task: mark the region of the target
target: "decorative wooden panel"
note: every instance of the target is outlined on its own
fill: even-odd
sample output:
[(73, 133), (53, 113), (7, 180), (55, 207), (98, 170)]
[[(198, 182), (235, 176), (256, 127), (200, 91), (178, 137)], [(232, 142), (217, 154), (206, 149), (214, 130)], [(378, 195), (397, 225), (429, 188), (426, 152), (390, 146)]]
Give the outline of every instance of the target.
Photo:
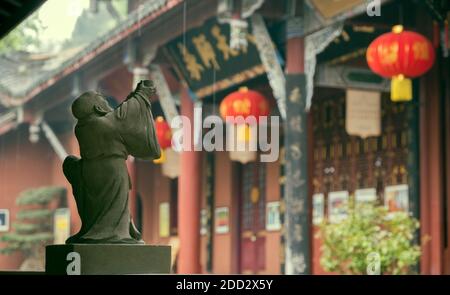
[[(242, 207), (242, 229), (255, 231), (264, 230), (265, 226), (265, 201), (266, 197), (265, 170), (265, 163), (253, 162), (243, 166), (243, 175), (242, 188), (243, 192)], [(252, 190), (257, 188), (259, 192), (259, 196), (256, 200), (252, 199)]]
[(382, 135), (378, 137), (371, 137), (364, 139), (346, 134), (345, 126), (345, 92), (336, 90), (334, 95), (314, 99), (311, 111), (313, 120), (314, 145), (313, 158), (313, 193), (323, 193), (327, 194), (331, 191), (347, 190), (352, 195), (357, 189), (373, 187), (377, 189), (378, 196), (383, 196), (385, 186), (398, 184), (407, 183), (406, 159), (408, 154), (407, 143), (407, 127), (406, 108), (404, 103), (394, 103), (390, 101), (388, 94), (382, 94)]
[[(242, 165), (242, 179), (241, 218), (241, 273), (257, 273), (265, 269), (265, 221), (266, 199), (266, 168), (264, 163), (255, 162)], [(259, 193), (255, 196), (255, 188)]]

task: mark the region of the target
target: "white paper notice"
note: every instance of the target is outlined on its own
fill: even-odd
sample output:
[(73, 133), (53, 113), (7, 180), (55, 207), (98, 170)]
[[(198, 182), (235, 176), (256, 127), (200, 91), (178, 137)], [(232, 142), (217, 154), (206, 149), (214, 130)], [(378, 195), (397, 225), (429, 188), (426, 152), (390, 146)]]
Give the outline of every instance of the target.
[(379, 136), (381, 133), (381, 96), (379, 92), (348, 89), (346, 97), (346, 130), (349, 135), (359, 136), (365, 138), (372, 136)]

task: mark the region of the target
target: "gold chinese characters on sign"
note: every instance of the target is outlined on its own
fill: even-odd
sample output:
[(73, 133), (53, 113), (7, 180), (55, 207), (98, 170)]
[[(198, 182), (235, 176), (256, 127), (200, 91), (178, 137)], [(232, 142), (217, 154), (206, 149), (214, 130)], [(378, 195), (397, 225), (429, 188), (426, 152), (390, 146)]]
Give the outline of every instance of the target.
[(177, 66), (177, 71), (180, 76), (185, 79), (189, 87), (198, 98), (202, 98), (211, 94), (215, 91), (219, 91), (241, 83), (264, 73), (255, 43), (255, 38), (250, 34), (245, 35), (248, 42), (246, 47), (230, 48), (230, 29), (228, 25), (218, 24), (215, 18), (207, 21), (200, 27), (194, 29), (167, 44), (166, 51)]
[[(197, 53), (200, 57), (201, 63), (198, 62), (194, 54), (189, 52), (185, 45), (178, 43), (178, 47), (181, 55), (183, 56), (183, 60), (185, 64), (185, 68), (189, 71), (190, 78), (197, 80), (201, 80), (201, 75), (205, 68), (212, 68), (215, 70), (220, 70), (220, 67), (218, 63), (213, 45), (208, 40), (204, 34), (200, 34), (192, 38), (192, 42), (194, 45)], [(247, 53), (247, 48), (243, 46), (240, 50), (232, 49), (228, 44), (227, 38), (221, 31), (220, 26), (214, 25), (211, 30), (211, 33), (216, 40), (215, 46), (221, 53), (223, 60), (228, 61), (231, 57), (235, 57), (242, 53)], [(253, 36), (248, 35), (247, 39), (254, 44), (255, 40)]]
[(179, 43), (178, 46), (180, 53), (183, 57), (183, 60), (185, 64), (186, 69), (188, 70), (191, 78), (196, 80), (200, 80), (201, 78), (201, 73), (204, 69), (203, 66), (198, 63), (195, 56), (189, 52), (183, 44)]

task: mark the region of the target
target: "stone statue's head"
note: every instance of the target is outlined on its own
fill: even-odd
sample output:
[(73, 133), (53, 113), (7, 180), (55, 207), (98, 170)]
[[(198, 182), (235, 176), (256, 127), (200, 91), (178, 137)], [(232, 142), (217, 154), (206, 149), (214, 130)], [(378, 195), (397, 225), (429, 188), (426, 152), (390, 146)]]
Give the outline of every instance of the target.
[(99, 116), (103, 116), (113, 110), (107, 101), (105, 97), (98, 93), (93, 91), (88, 91), (79, 96), (72, 104), (72, 112), (75, 118), (79, 120), (82, 120), (87, 118), (94, 114)]

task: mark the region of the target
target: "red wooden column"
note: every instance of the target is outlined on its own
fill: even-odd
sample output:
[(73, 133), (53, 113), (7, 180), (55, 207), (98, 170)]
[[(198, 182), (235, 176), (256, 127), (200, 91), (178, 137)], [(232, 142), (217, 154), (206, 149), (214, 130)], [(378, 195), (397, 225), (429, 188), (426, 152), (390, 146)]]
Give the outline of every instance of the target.
[(435, 66), (430, 73), (423, 77), (421, 82), (420, 131), (420, 172), (421, 176), (420, 180), (421, 206), (420, 214), (422, 246), (421, 269), (421, 274), (433, 274), (435, 275), (443, 273), (443, 219), (443, 203), (444, 189), (443, 168), (444, 162), (442, 150), (442, 126), (441, 108), (439, 86), (439, 74)]
[(304, 37), (294, 37), (292, 38), (288, 38), (287, 43), (287, 55), (286, 70), (286, 74), (295, 74), (304, 73)]
[[(443, 131), (444, 126), (443, 109), (441, 80), (443, 61), (440, 56), (440, 52), (437, 52), (437, 58), (434, 65), (430, 71), (421, 77), (419, 86), (420, 104), (419, 126), (420, 130), (420, 229), (422, 248), (422, 254), (420, 264), (420, 270), (422, 274), (430, 274), (434, 275), (443, 274), (444, 270), (444, 215), (445, 177), (444, 171), (445, 159), (443, 150), (445, 137)], [(419, 11), (416, 15), (416, 17), (420, 15), (422, 21), (418, 23), (418, 28), (421, 33), (428, 37), (432, 36), (431, 28), (433, 28), (431, 17), (427, 15), (424, 17)]]
[[(200, 210), (201, 188), (201, 152), (195, 152), (192, 145), (190, 151), (182, 151), (180, 159), (180, 175), (178, 179), (178, 230), (180, 242), (180, 250), (178, 260), (178, 273), (186, 274), (201, 273), (200, 260)], [(193, 116), (194, 112), (193, 107), (193, 103), (186, 88), (181, 89), (181, 115), (189, 118), (191, 125), (191, 130), (184, 129), (183, 138), (193, 134)], [(193, 135), (191, 136), (191, 141), (193, 146)]]
[[(446, 197), (447, 211), (443, 214), (446, 214), (447, 230), (446, 236), (448, 240), (450, 237), (450, 174), (450, 75), (444, 75), (445, 95), (444, 100), (445, 114), (444, 112), (445, 120), (445, 127), (444, 134), (448, 134), (445, 137), (445, 145), (444, 147), (446, 163), (445, 162), (446, 188)], [(444, 274), (450, 275), (450, 246), (447, 241), (447, 246), (444, 253)], [(450, 73), (450, 63), (447, 57), (443, 64), (443, 73)]]

